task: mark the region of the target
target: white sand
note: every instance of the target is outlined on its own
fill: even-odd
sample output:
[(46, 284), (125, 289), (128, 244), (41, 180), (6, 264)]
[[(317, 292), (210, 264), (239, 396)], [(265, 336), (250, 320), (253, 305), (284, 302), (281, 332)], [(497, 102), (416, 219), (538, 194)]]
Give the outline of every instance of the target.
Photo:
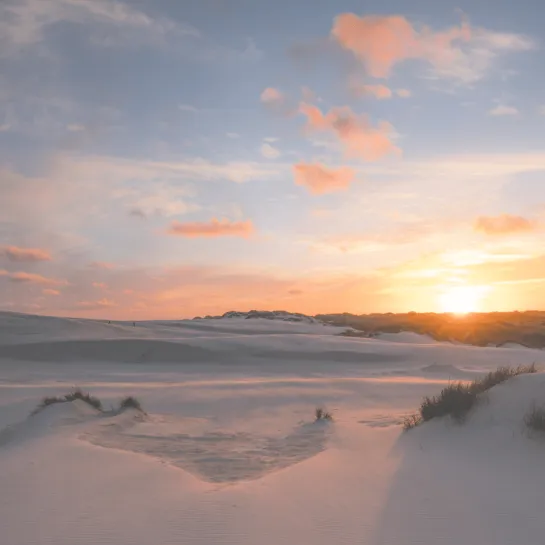
[[(494, 389), (463, 426), (436, 420), (404, 435), (399, 424), (404, 415), (416, 408), (423, 395), (437, 393), (449, 379), (467, 379), (505, 364), (545, 363), (544, 352), (519, 348), (479, 348), (439, 343), (410, 334), (369, 339), (336, 336), (340, 330), (328, 326), (241, 319), (111, 324), (80, 320), (65, 320), (0, 313), (0, 478), (0, 544), (5, 545), (163, 545), (174, 544), (231, 545), (542, 545), (545, 533), (545, 440), (526, 436), (521, 419), (533, 401), (545, 404), (545, 374), (519, 377)], [(79, 402), (51, 406), (34, 416), (27, 417), (43, 396), (64, 394), (77, 384), (113, 406), (123, 395), (137, 395), (148, 414), (131, 411), (115, 416), (100, 414)], [(322, 404), (334, 412), (334, 423), (313, 423), (315, 406)]]

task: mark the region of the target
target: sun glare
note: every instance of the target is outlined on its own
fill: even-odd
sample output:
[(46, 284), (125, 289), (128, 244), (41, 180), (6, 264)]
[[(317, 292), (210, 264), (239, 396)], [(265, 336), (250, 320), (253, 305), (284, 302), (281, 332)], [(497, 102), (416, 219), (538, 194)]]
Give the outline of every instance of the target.
[(485, 289), (481, 286), (456, 286), (458, 287), (453, 287), (442, 293), (439, 299), (441, 311), (456, 314), (466, 314), (479, 311), (481, 299), (483, 298)]

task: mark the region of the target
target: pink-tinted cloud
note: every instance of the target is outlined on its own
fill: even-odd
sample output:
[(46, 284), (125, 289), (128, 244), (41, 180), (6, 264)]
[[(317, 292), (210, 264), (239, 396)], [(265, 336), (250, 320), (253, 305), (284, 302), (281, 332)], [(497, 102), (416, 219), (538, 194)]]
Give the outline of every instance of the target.
[(23, 248), (15, 246), (5, 246), (0, 248), (0, 255), (14, 262), (30, 262), (47, 261), (51, 260), (50, 254), (45, 250), (34, 248)]
[(6, 270), (0, 270), (0, 277), (4, 277), (13, 282), (24, 283), (31, 283), (47, 285), (65, 285), (68, 283), (64, 280), (60, 280), (52, 278), (45, 277), (41, 275), (32, 273), (22, 272), (10, 272)]
[(260, 98), (261, 103), (269, 110), (277, 114), (290, 117), (296, 113), (296, 105), (284, 93), (277, 89), (272, 87), (267, 88), (261, 93)]
[(375, 161), (389, 154), (397, 154), (401, 151), (392, 143), (391, 136), (394, 130), (388, 122), (380, 122), (376, 128), (372, 125), (366, 115), (357, 115), (348, 107), (335, 107), (325, 114), (316, 106), (303, 102), (298, 111), (307, 117), (307, 129), (314, 131), (330, 131), (334, 133), (344, 146), (348, 157), (360, 157), (367, 161)]
[(78, 302), (76, 306), (78, 309), (91, 310), (110, 308), (117, 306), (115, 302), (105, 298), (95, 301), (82, 301)]
[(380, 100), (388, 99), (392, 98), (393, 94), (391, 89), (384, 85), (380, 84), (373, 85), (369, 84), (357, 85), (352, 86), (352, 91), (356, 94), (362, 96), (371, 96), (376, 98)]
[(493, 108), (488, 111), (489, 115), (498, 117), (505, 116), (516, 116), (519, 112), (517, 108), (510, 106), (500, 104)]
[(250, 220), (244, 221), (236, 221), (232, 222), (226, 219), (220, 220), (214, 218), (209, 222), (191, 222), (183, 223), (175, 221), (171, 225), (168, 231), (169, 234), (182, 236), (191, 238), (202, 237), (217, 237), (228, 236), (241, 237), (245, 238), (251, 236), (254, 232), (254, 228), (253, 224)]
[(271, 104), (280, 103), (285, 101), (285, 97), (283, 93), (276, 88), (268, 87), (261, 93), (260, 98), (261, 102), (267, 104)]
[(418, 31), (405, 17), (397, 15), (387, 16), (366, 16), (360, 17), (352, 13), (344, 13), (336, 17), (331, 33), (334, 39), (344, 48), (352, 52), (364, 65), (368, 73), (373, 77), (384, 78), (388, 76), (391, 70), (396, 64), (409, 59), (424, 59), (435, 65), (442, 65), (453, 61), (456, 57), (456, 44), (469, 41), (471, 37), (470, 27), (464, 23), (459, 26), (452, 27), (442, 32), (434, 32), (427, 27), (423, 27)]
[(504, 235), (534, 231), (537, 227), (536, 223), (523, 217), (506, 214), (497, 216), (493, 217), (481, 216), (475, 222), (474, 229), (489, 235)]
[(107, 288), (107, 284), (102, 282), (94, 282), (93, 281), (92, 286), (98, 289), (105, 289)]
[(90, 268), (106, 270), (111, 270), (115, 268), (115, 265), (111, 263), (106, 262), (94, 261), (89, 264)]
[(396, 94), (401, 98), (408, 98), (412, 96), (412, 94), (410, 90), (401, 88), (396, 90)]
[(306, 187), (312, 194), (316, 195), (346, 190), (354, 178), (355, 174), (353, 170), (347, 167), (343, 167), (336, 169), (331, 169), (319, 164), (302, 164), (297, 164), (293, 167), (295, 182), (298, 185)]
[(42, 292), (45, 295), (58, 296), (60, 295), (60, 291), (53, 289), (43, 289)]

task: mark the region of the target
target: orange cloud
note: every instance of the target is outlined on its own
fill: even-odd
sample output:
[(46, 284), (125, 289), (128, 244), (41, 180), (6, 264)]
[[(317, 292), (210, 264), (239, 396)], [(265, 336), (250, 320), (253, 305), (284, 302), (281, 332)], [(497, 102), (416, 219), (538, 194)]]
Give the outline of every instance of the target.
[(6, 277), (8, 279), (13, 282), (23, 283), (27, 282), (32, 283), (48, 285), (65, 285), (68, 283), (64, 280), (60, 280), (51, 278), (48, 278), (38, 274), (29, 273), (25, 272), (10, 272), (6, 270), (0, 270), (0, 276)]
[(503, 214), (495, 217), (490, 217), (482, 216), (477, 219), (474, 225), (474, 229), (489, 235), (504, 235), (532, 231), (536, 229), (536, 223), (521, 216), (515, 216), (507, 214)]
[(1, 248), (0, 249), (0, 254), (11, 261), (22, 262), (28, 262), (47, 261), (51, 260), (50, 254), (45, 250), (33, 248), (24, 248), (13, 246), (6, 246)]
[(388, 122), (380, 122), (376, 128), (372, 126), (366, 115), (357, 115), (348, 107), (338, 107), (332, 109), (324, 115), (319, 108), (311, 104), (302, 102), (298, 111), (307, 117), (307, 129), (311, 130), (332, 131), (344, 145), (348, 156), (362, 157), (365, 161), (375, 161), (389, 154), (401, 152), (393, 143), (390, 138), (393, 128)]
[(92, 286), (99, 289), (106, 289), (107, 287), (108, 286), (104, 283), (98, 282), (94, 282), (93, 281)]
[(43, 289), (42, 292), (45, 295), (49, 295), (56, 296), (60, 295), (60, 291), (52, 289)]
[(168, 231), (169, 234), (182, 236), (191, 238), (200, 237), (218, 237), (225, 236), (248, 237), (254, 233), (254, 228), (253, 224), (250, 220), (246, 221), (232, 222), (226, 219), (220, 220), (214, 218), (209, 222), (193, 222), (181, 223), (176, 221), (172, 223)]
[(347, 167), (343, 167), (338, 169), (331, 169), (319, 164), (301, 164), (293, 165), (294, 176), (296, 184), (307, 188), (312, 194), (316, 195), (339, 191), (347, 189), (354, 178), (355, 174), (353, 170)]
[(368, 96), (372, 96), (380, 100), (388, 99), (392, 97), (392, 93), (391, 89), (386, 86), (381, 84), (375, 85), (356, 85), (352, 87), (353, 92), (359, 95)]
[(470, 41), (471, 37), (470, 26), (464, 23), (459, 26), (452, 27), (442, 32), (434, 32), (427, 27), (417, 30), (405, 17), (397, 15), (389, 16), (366, 16), (360, 17), (352, 13), (345, 13), (336, 17), (331, 33), (333, 37), (341, 46), (354, 54), (364, 65), (371, 76), (379, 78), (384, 78), (388, 76), (391, 70), (397, 63), (410, 59), (425, 59), (437, 66), (447, 64), (456, 60), (456, 50), (454, 44), (458, 42)]

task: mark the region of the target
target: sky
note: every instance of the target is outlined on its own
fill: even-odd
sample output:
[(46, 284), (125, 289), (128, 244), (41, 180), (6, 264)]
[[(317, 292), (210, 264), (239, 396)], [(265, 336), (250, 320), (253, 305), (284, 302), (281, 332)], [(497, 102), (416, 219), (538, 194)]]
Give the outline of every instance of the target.
[(435, 312), (461, 310), (499, 311), (545, 308), (545, 122), (544, 3), (538, 0), (436, 1), (262, 0), (1, 0), (0, 5), (0, 309), (41, 314), (110, 319), (170, 319), (219, 314), (229, 310), (278, 309), (308, 313)]

